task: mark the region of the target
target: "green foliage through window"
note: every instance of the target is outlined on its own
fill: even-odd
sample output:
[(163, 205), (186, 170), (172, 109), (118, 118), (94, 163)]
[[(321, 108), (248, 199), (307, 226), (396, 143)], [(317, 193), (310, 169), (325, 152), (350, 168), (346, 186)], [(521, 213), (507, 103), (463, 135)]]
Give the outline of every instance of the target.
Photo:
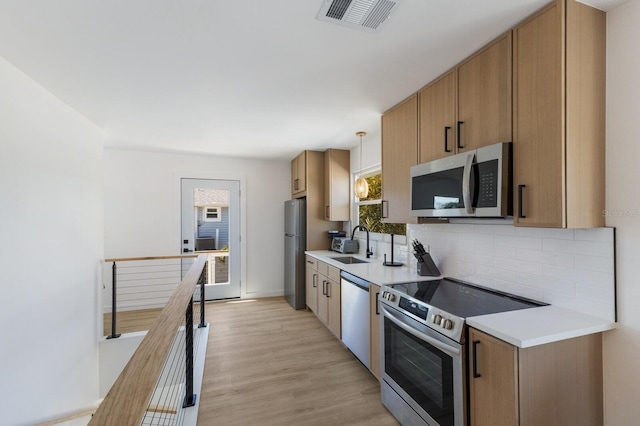
[(369, 193), (367, 197), (359, 200), (358, 210), (359, 214), (359, 224), (364, 225), (372, 232), (401, 235), (406, 235), (406, 224), (399, 224), (385, 223), (381, 222), (381, 189), (382, 179), (381, 174), (365, 177), (369, 185)]

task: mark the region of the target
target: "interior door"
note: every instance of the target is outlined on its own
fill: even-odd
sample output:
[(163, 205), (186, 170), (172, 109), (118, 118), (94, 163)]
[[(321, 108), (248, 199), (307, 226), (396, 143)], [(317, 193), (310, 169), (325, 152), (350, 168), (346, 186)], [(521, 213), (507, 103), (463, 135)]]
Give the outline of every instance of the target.
[(205, 253), (209, 257), (205, 271), (205, 300), (211, 300), (233, 298), (240, 298), (240, 181), (231, 180), (188, 179), (184, 177), (181, 181), (181, 245), (183, 253)]

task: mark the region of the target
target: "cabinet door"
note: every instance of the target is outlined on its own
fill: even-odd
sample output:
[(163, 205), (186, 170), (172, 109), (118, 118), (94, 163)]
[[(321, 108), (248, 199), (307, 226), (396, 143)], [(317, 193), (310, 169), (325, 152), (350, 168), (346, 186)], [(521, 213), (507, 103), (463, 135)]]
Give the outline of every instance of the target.
[(377, 379), (380, 380), (381, 368), (380, 361), (380, 316), (378, 296), (380, 292), (380, 287), (374, 284), (370, 284), (369, 290), (370, 300), (370, 370)]
[(508, 426), (517, 425), (519, 420), (518, 403), (518, 357), (517, 348), (507, 343), (474, 329), (470, 327), (469, 332), (470, 358), (469, 366), (470, 388), (470, 421), (472, 426)]
[(383, 222), (392, 223), (417, 223), (416, 217), (410, 216), (410, 167), (417, 164), (417, 94), (412, 96), (382, 116), (382, 172)]
[(306, 191), (306, 152), (302, 152), (292, 161), (291, 166), (291, 177), (292, 195), (298, 194), (302, 192)]
[(317, 314), (318, 310), (318, 284), (319, 278), (318, 273), (312, 266), (308, 265), (306, 267), (306, 304), (311, 311)]
[(324, 166), (325, 164), (324, 184), (325, 220), (334, 221), (347, 221), (351, 218), (349, 214), (350, 200), (350, 152), (347, 150), (328, 149), (324, 154)]
[(453, 70), (427, 86), (419, 92), (420, 135), (419, 140), (419, 163), (423, 163), (450, 155), (456, 152), (455, 143), (456, 122), (455, 117), (455, 70)]
[(325, 275), (319, 274), (317, 279), (318, 285), (317, 311), (316, 313), (321, 322), (327, 326), (328, 326), (329, 322), (329, 299), (327, 295), (328, 294), (329, 280)]
[(458, 67), (457, 75), (458, 81), (458, 117), (456, 125), (456, 149), (461, 152), (500, 142), (507, 142), (512, 141), (512, 34), (508, 33), (477, 53)]
[(329, 279), (327, 283), (328, 314), (328, 323), (327, 325), (330, 331), (339, 339), (341, 338), (341, 290), (340, 283), (341, 282)]
[(564, 185), (565, 167), (563, 120), (564, 102), (562, 11), (561, 5), (554, 4), (535, 17), (525, 22), (514, 30), (514, 183), (514, 224), (520, 226), (553, 227), (566, 227), (564, 215), (566, 198)]

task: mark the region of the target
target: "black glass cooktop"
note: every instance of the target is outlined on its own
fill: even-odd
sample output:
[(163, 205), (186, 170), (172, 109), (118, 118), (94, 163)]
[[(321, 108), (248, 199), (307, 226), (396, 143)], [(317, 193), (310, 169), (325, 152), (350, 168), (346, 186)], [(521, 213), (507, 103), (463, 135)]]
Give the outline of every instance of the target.
[(491, 290), (448, 278), (438, 280), (393, 284), (387, 286), (398, 292), (406, 294), (429, 305), (443, 310), (453, 315), (464, 318), (480, 315), (516, 310), (546, 305), (542, 303)]

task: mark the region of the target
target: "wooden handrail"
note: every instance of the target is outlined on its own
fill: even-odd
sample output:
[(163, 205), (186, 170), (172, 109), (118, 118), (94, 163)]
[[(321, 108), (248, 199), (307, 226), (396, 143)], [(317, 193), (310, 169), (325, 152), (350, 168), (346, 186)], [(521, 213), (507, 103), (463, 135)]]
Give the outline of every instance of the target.
[(194, 293), (198, 280), (207, 261), (207, 254), (200, 254), (197, 258), (155, 322), (114, 384), (90, 421), (89, 425), (139, 426), (141, 423), (175, 336), (179, 328), (184, 322), (186, 309)]

